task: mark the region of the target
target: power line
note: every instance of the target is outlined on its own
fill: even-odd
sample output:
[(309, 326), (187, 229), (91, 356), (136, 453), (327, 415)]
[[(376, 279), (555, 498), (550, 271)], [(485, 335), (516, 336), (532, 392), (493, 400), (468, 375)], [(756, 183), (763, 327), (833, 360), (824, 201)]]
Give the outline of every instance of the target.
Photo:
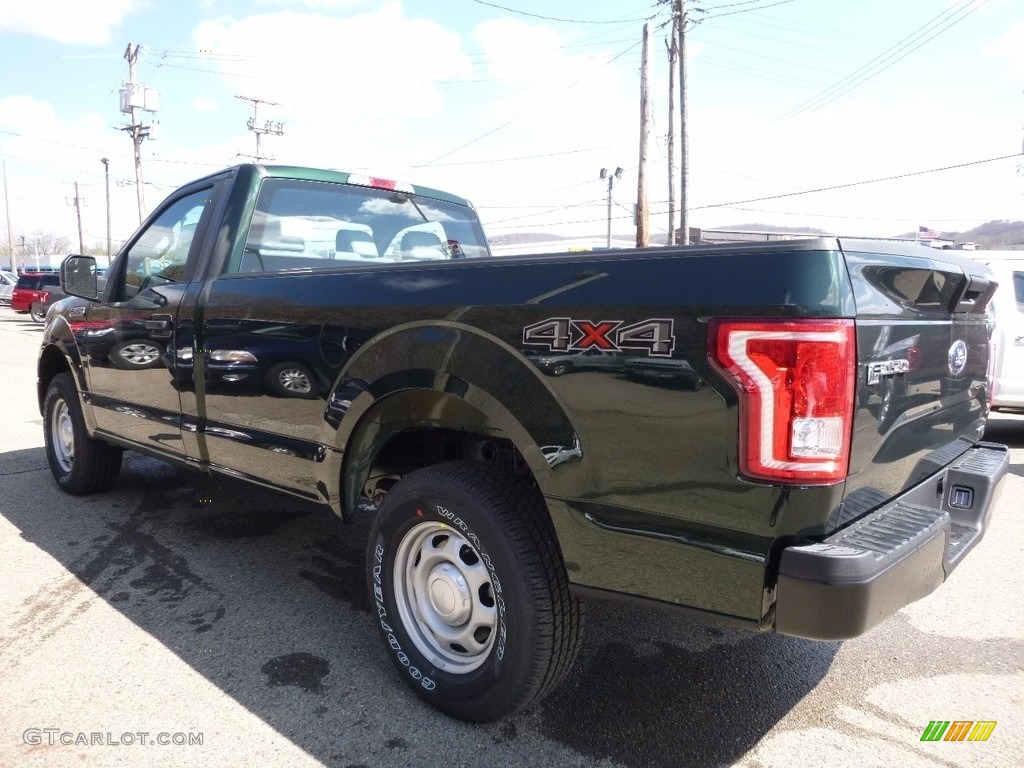
[(754, 11), (761, 10), (793, 2), (793, 0), (777, 0), (779, 1), (766, 5), (760, 5), (753, 8), (731, 11), (724, 13), (718, 13), (695, 20), (693, 24), (699, 24), (712, 19), (740, 14), (749, 13)]
[(565, 156), (596, 151), (610, 148), (613, 145), (606, 145), (602, 146), (572, 150), (568, 150), (539, 154), (483, 160), (465, 161), (446, 163), (437, 163), (433, 167), (450, 167), (508, 162), (523, 160)]
[[(750, 203), (781, 199), (897, 180), (953, 170), (1017, 158), (1024, 157), (1023, 152), (935, 168), (908, 172), (901, 174), (811, 189), (771, 195), (748, 199), (694, 206), (690, 210), (705, 210), (717, 208), (732, 208)], [(596, 219), (549, 223), (544, 226), (557, 226), (581, 223), (592, 223), (604, 220), (596, 217)], [(528, 216), (516, 217), (501, 220), (495, 224), (530, 217)], [(664, 204), (668, 201), (656, 201), (655, 206)], [(566, 208), (579, 206), (562, 206)], [(500, 228), (512, 228), (508, 226)], [(620, 219), (625, 217), (614, 217)]]
[[(958, 0), (957, 5), (951, 6), (877, 56), (822, 92), (787, 112), (773, 122), (790, 117), (794, 117), (806, 111), (817, 111), (890, 67), (987, 4), (988, 0)], [(944, 22), (949, 22), (924, 40), (920, 39)], [(895, 57), (914, 43), (918, 43), (897, 58)], [(951, 13), (960, 16), (951, 20), (946, 18)], [(966, 1), (971, 5), (962, 5)]]
[(563, 88), (551, 94), (527, 109), (492, 129), (425, 163), (411, 167), (412, 172), (432, 165), (496, 133), (547, 103), (556, 97), (569, 90), (628, 53), (641, 44), (642, 41), (636, 41), (625, 49), (594, 69)]
[[(606, 20), (594, 20), (570, 19), (541, 15), (515, 9), (482, 0), (472, 0), (478, 4), (490, 7), (518, 15), (542, 20), (576, 24), (616, 24), (625, 23), (624, 19)], [(649, 21), (653, 16), (644, 18), (630, 19), (627, 22), (632, 23), (644, 21)]]

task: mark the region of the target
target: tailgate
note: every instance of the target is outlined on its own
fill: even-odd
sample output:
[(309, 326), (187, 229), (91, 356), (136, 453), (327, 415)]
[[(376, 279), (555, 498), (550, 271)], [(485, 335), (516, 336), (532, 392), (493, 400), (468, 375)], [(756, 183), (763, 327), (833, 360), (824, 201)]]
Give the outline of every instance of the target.
[(841, 241), (854, 290), (857, 309), (858, 379), (849, 476), (843, 501), (832, 528), (849, 522), (954, 461), (981, 438), (987, 409), (986, 377), (989, 348), (985, 309), (996, 287), (985, 265), (922, 246), (873, 242)]

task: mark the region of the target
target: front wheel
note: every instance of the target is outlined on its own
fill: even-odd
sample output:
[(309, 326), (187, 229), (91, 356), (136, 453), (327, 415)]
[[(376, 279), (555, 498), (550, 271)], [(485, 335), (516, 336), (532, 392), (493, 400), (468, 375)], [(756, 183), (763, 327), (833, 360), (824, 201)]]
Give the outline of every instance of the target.
[(53, 378), (47, 391), (44, 402), (44, 432), (45, 450), (51, 471), (61, 490), (74, 495), (83, 495), (107, 490), (113, 485), (120, 470), (122, 455), (122, 449), (90, 438), (86, 429), (76, 386), (70, 373), (60, 373)]
[(370, 532), (367, 566), (370, 596), (387, 649), (403, 679), (418, 695), (443, 712), (469, 722), (489, 722), (521, 710), (549, 694), (565, 678), (578, 653), (584, 622), (584, 605), (569, 593), (566, 572), (551, 521), (539, 491), (524, 479), (485, 463), (454, 462), (421, 469), (403, 478), (386, 496)]
[(110, 350), (109, 358), (115, 366), (124, 370), (142, 370), (154, 367), (160, 364), (160, 360), (164, 350), (160, 344), (147, 340), (137, 340), (133, 341), (124, 341), (114, 345)]

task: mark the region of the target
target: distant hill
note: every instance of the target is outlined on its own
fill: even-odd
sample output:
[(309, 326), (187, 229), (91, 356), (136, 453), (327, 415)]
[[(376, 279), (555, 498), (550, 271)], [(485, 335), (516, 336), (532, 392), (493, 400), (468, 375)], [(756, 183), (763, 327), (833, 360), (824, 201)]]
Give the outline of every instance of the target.
[(742, 224), (730, 225), (722, 227), (710, 227), (707, 229), (716, 230), (720, 229), (749, 232), (795, 233), (797, 234), (820, 235), (832, 235), (836, 233), (825, 230), (809, 227), (775, 225), (759, 223), (744, 223)]
[[(944, 238), (953, 240), (957, 242), (974, 242), (980, 249), (991, 250), (1007, 249), (1012, 246), (1024, 244), (1024, 221), (1012, 221), (1003, 220), (987, 222), (967, 231), (959, 232), (941, 231), (940, 235)], [(911, 238), (915, 237), (915, 231), (897, 236)]]
[(538, 233), (511, 233), (492, 236), (488, 238), (490, 244), (495, 246), (516, 245), (528, 244), (538, 242), (545, 242), (578, 238), (557, 235)]
[[(1024, 244), (1024, 221), (1012, 221), (1003, 220), (987, 222), (964, 232), (940, 231), (941, 238), (958, 242), (974, 242), (979, 249), (992, 250), (1007, 249), (1013, 246)], [(527, 232), (496, 235), (488, 239), (493, 246), (523, 245), (539, 242), (549, 242), (563, 240), (579, 240), (579, 237)], [(833, 235), (837, 233), (811, 227), (785, 226), (757, 223), (743, 223), (711, 228), (737, 231), (795, 233), (813, 235)], [(911, 231), (890, 236), (897, 238), (915, 239), (917, 232)], [(591, 236), (596, 239), (605, 236), (599, 232)], [(846, 234), (856, 236), (855, 231)]]

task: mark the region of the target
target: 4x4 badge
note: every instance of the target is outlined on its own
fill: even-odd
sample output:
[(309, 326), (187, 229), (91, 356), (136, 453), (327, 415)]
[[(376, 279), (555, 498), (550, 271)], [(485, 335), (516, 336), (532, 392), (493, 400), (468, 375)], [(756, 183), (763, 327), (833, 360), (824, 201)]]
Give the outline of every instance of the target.
[(950, 373), (954, 376), (959, 376), (964, 370), (966, 366), (968, 350), (966, 343), (962, 340), (958, 340), (953, 343), (949, 350), (948, 357), (948, 366)]
[(602, 320), (598, 322), (567, 318), (549, 318), (523, 328), (523, 345), (542, 346), (554, 352), (597, 350), (616, 352), (626, 349), (645, 350), (649, 356), (670, 357), (675, 347), (674, 320), (666, 318), (653, 318), (627, 325), (621, 320)]

